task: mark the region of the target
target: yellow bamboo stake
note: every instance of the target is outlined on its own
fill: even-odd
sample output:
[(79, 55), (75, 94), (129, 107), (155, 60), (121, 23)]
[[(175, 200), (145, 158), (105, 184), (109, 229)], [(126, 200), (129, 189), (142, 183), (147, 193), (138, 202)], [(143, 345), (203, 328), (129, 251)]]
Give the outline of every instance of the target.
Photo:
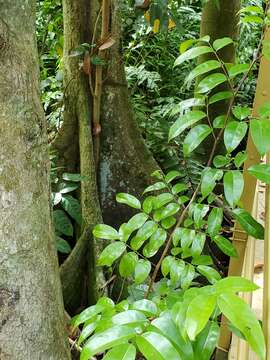
[[(263, 328), (265, 337), (266, 345), (266, 359), (270, 359), (270, 324), (269, 320), (270, 316), (270, 268), (270, 220), (270, 189), (269, 185), (266, 186), (265, 205), (265, 229), (264, 252), (264, 281), (263, 304)], [(270, 166), (270, 153), (268, 152), (266, 159), (266, 163)]]
[[(250, 175), (246, 170), (251, 166), (260, 163), (260, 156), (252, 140), (250, 133), (249, 133), (247, 145), (247, 153), (248, 157), (245, 163), (243, 175), (245, 184), (242, 199), (243, 208), (249, 212), (253, 211), (252, 210), (256, 185), (256, 178)], [(260, 65), (254, 102), (253, 109), (253, 116), (258, 116), (258, 111), (265, 102), (270, 100), (270, 83), (269, 79), (270, 69), (270, 62), (264, 57), (262, 57)], [(238, 223), (235, 224), (233, 239), (233, 243), (238, 253), (238, 258), (231, 258), (230, 260), (228, 276), (241, 276), (242, 271), (248, 236), (242, 229)], [(221, 328), (221, 332), (219, 344), (219, 349), (216, 360), (224, 358), (221, 353), (228, 352), (231, 340), (231, 334), (224, 321), (222, 321)], [(270, 28), (268, 27), (265, 33), (265, 40), (270, 41)]]

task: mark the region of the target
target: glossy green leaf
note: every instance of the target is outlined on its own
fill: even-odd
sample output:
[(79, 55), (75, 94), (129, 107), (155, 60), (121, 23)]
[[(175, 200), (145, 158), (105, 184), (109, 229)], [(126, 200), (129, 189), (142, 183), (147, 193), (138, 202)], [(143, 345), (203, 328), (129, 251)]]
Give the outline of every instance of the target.
[(143, 202), (143, 211), (148, 214), (150, 214), (153, 208), (153, 205), (155, 197), (153, 196), (148, 196), (148, 198), (147, 196)]
[(133, 250), (138, 250), (148, 238), (150, 238), (157, 229), (158, 228), (158, 224), (156, 222), (152, 221), (147, 221), (138, 231), (136, 235), (131, 240), (130, 244)]
[[(261, 106), (259, 110), (259, 114), (261, 118), (269, 118), (270, 114), (270, 101), (265, 102), (262, 106)], [(269, 41), (268, 42), (269, 44)]]
[(143, 250), (143, 255), (148, 258), (154, 256), (160, 248), (165, 242), (167, 237), (167, 233), (164, 229), (160, 228), (159, 227), (151, 237), (149, 241), (146, 245)]
[(208, 266), (203, 265), (199, 265), (197, 268), (200, 274), (207, 278), (207, 279), (211, 284), (215, 284), (217, 281), (221, 279), (221, 277), (219, 273), (213, 268)]
[(194, 298), (190, 303), (187, 309), (186, 318), (184, 326), (191, 341), (194, 341), (197, 335), (203, 330), (215, 308), (216, 304), (216, 297), (214, 296), (199, 295)]
[(149, 186), (145, 189), (143, 193), (145, 193), (154, 191), (158, 191), (163, 189), (166, 188), (166, 184), (163, 182), (158, 182), (154, 184)]
[(113, 316), (112, 319), (113, 324), (117, 325), (121, 325), (132, 324), (135, 326), (141, 323), (143, 324), (144, 323), (148, 320), (147, 319), (143, 312), (136, 310), (126, 310), (128, 311), (121, 312)]
[(242, 166), (247, 159), (248, 158), (247, 153), (246, 151), (241, 151), (243, 152), (238, 152), (235, 157), (234, 159), (234, 163), (237, 168), (243, 167)]
[(182, 275), (185, 268), (185, 264), (184, 261), (177, 259), (173, 258), (170, 265), (170, 279), (172, 284), (176, 284), (177, 282), (181, 280), (181, 275)]
[(132, 252), (128, 252), (122, 257), (119, 266), (119, 272), (122, 277), (127, 277), (131, 276), (134, 272), (136, 264), (138, 260), (138, 256), (136, 253)]
[(263, 15), (263, 9), (261, 7), (257, 6), (246, 6), (239, 11), (241, 13), (252, 12), (257, 13)]
[(207, 231), (211, 238), (217, 235), (218, 233), (221, 229), (223, 218), (223, 209), (221, 208), (214, 207), (211, 211), (208, 217), (208, 224)]
[(222, 91), (220, 92), (219, 92), (213, 95), (209, 98), (209, 104), (212, 104), (217, 102), (220, 101), (226, 100), (232, 98), (233, 94), (232, 92), (228, 91)]
[(88, 323), (89, 322), (86, 322), (83, 328), (83, 329), (80, 334), (78, 341), (78, 345), (79, 345), (83, 342), (94, 332), (101, 317), (101, 315), (99, 315), (93, 319), (95, 319), (95, 320)]
[(197, 89), (198, 93), (204, 94), (207, 93), (219, 85), (227, 81), (227, 79), (225, 75), (221, 73), (217, 73), (209, 75), (199, 82)]
[(249, 167), (248, 172), (259, 180), (268, 184), (270, 184), (270, 165), (266, 164), (259, 164)]
[(270, 149), (270, 140), (269, 142), (270, 136), (270, 120), (261, 119), (259, 120), (251, 120), (250, 125), (250, 129), (252, 138), (255, 145), (259, 152), (262, 156), (266, 154)]
[(105, 266), (103, 265), (110, 266), (111, 266), (115, 260), (117, 260), (123, 253), (126, 249), (126, 245), (122, 242), (118, 241), (112, 243), (105, 248), (100, 255), (98, 261), (98, 265)]
[(170, 359), (177, 360), (184, 360), (180, 356), (176, 349), (168, 339), (164, 336), (155, 332), (150, 332), (150, 331), (136, 337), (136, 343), (140, 351), (144, 356), (148, 360), (166, 360)]
[(134, 328), (124, 325), (120, 326), (116, 325), (102, 332), (97, 333), (88, 340), (84, 346), (80, 356), (80, 360), (89, 360), (92, 356), (96, 354), (104, 351), (118, 345), (125, 343), (136, 335), (136, 331)]
[[(130, 218), (130, 219), (126, 224), (123, 230), (123, 237), (127, 234), (129, 235), (134, 231), (141, 228), (145, 223), (148, 218), (149, 217), (145, 214), (143, 213), (139, 213)], [(120, 228), (119, 230), (119, 235), (121, 235)]]
[(102, 305), (97, 304), (92, 306), (84, 310), (79, 314), (73, 317), (71, 321), (71, 325), (74, 327), (78, 327), (81, 324), (86, 322), (87, 321), (92, 320), (94, 321), (97, 315), (101, 313), (104, 308)]
[(182, 177), (181, 173), (178, 171), (173, 170), (169, 172), (165, 177), (165, 181), (168, 183), (169, 183), (175, 179), (179, 177)]
[(54, 210), (53, 213), (53, 219), (56, 232), (57, 231), (62, 234), (69, 236), (72, 236), (73, 234), (73, 228), (72, 224), (70, 220), (66, 214), (63, 210)]
[(246, 119), (247, 118), (251, 115), (251, 109), (247, 107), (241, 106), (235, 106), (232, 111), (234, 116), (239, 120), (241, 121)]
[(212, 130), (211, 129), (208, 125), (202, 124), (196, 126), (190, 130), (184, 141), (183, 146), (183, 150), (184, 156), (187, 156), (198, 147), (205, 138), (210, 134)]
[(194, 359), (207, 360), (211, 359), (211, 357), (217, 345), (219, 338), (220, 333), (220, 329), (217, 323), (210, 321), (206, 326), (198, 336), (197, 335), (196, 341), (194, 344)]
[(237, 257), (238, 255), (236, 250), (231, 242), (231, 241), (220, 235), (216, 235), (213, 240), (216, 244), (223, 253), (231, 257)]
[(189, 74), (186, 78), (185, 81), (186, 83), (190, 83), (191, 81), (197, 77), (202, 75), (208, 72), (216, 69), (221, 67), (221, 65), (219, 61), (215, 60), (208, 60), (196, 66)]
[(176, 221), (175, 217), (173, 216), (169, 216), (171, 217), (168, 217), (162, 220), (161, 222), (161, 226), (165, 229), (167, 229), (165, 230), (169, 229), (175, 225)]
[(135, 267), (134, 277), (135, 281), (136, 284), (140, 284), (145, 281), (145, 280), (148, 276), (151, 270), (151, 264), (148, 260), (140, 259), (137, 263)]
[(79, 182), (84, 180), (86, 178), (80, 175), (81, 174), (69, 173), (63, 173), (62, 177), (64, 181), (65, 180), (75, 182)]
[(132, 308), (136, 310), (138, 310), (142, 312), (147, 316), (156, 316), (158, 312), (158, 309), (156, 305), (153, 301), (147, 299), (144, 299), (136, 301), (132, 304)]
[(163, 276), (166, 277), (168, 275), (170, 271), (170, 267), (172, 263), (173, 259), (173, 257), (171, 256), (166, 256), (163, 260), (161, 266), (161, 271)]
[(208, 46), (196, 46), (198, 47), (194, 47), (188, 50), (179, 56), (175, 61), (174, 66), (177, 66), (181, 64), (186, 61), (199, 57), (199, 56), (207, 53), (211, 53), (214, 51)]
[(241, 74), (245, 73), (249, 71), (250, 65), (248, 64), (238, 64), (231, 66), (228, 72), (229, 73), (229, 77), (232, 78), (240, 74)]
[(79, 188), (79, 184), (78, 183), (66, 182), (64, 183), (60, 183), (58, 187), (58, 189), (59, 193), (64, 194), (69, 193)]
[(232, 152), (240, 143), (243, 139), (246, 134), (248, 127), (248, 125), (244, 122), (230, 121), (227, 125), (224, 132), (224, 143), (228, 152)]
[(192, 256), (196, 258), (197, 257), (200, 255), (203, 249), (205, 243), (206, 237), (205, 233), (196, 233), (196, 234), (193, 240), (191, 248), (191, 252)]
[(157, 196), (156, 196), (153, 202), (153, 207), (154, 209), (158, 209), (165, 205), (174, 199), (173, 195), (170, 193), (163, 193)]
[(182, 183), (179, 183), (175, 185), (172, 188), (172, 193), (174, 194), (178, 194), (184, 191), (188, 190), (188, 186), (186, 184)]
[(248, 234), (257, 239), (264, 239), (264, 230), (263, 226), (256, 221), (248, 212), (243, 209), (238, 208), (240, 209), (235, 209), (233, 210), (233, 214), (235, 218), (239, 223), (241, 226)]
[(201, 191), (202, 195), (204, 198), (210, 194), (214, 189), (216, 185), (216, 182), (222, 178), (223, 174), (224, 173), (220, 170), (209, 168), (205, 168), (202, 174), (201, 185)]
[(57, 251), (61, 252), (62, 253), (66, 254), (70, 253), (72, 249), (71, 248), (68, 242), (60, 237), (58, 236), (56, 236), (56, 245)]
[(181, 277), (181, 286), (183, 290), (184, 290), (188, 289), (192, 282), (195, 276), (196, 275), (194, 266), (191, 264), (189, 264), (185, 266), (185, 269)]
[(158, 222), (170, 216), (174, 215), (179, 211), (180, 207), (181, 206), (176, 203), (171, 203), (167, 205), (166, 206), (155, 211), (153, 215), (154, 221), (156, 221)]
[(230, 159), (227, 157), (222, 155), (218, 155), (214, 157), (213, 162), (214, 166), (217, 168), (219, 168), (224, 167), (230, 163)]
[(219, 115), (221, 116), (216, 117), (213, 122), (213, 127), (217, 129), (221, 129), (225, 127), (227, 116), (223, 115)]
[(257, 24), (263, 24), (263, 19), (260, 17), (255, 15), (251, 15), (249, 16), (244, 16), (246, 17), (242, 18), (242, 22), (244, 23)]
[(81, 225), (82, 220), (81, 213), (81, 209), (80, 202), (76, 199), (72, 197), (74, 196), (68, 195), (64, 195), (63, 197), (62, 195), (61, 202), (62, 206), (69, 215), (76, 221), (78, 225)]
[(119, 239), (119, 235), (117, 231), (112, 227), (108, 225), (104, 224), (99, 224), (95, 226), (93, 230), (93, 235), (97, 238), (99, 238), (109, 240), (115, 240)]
[(233, 40), (232, 39), (228, 37), (226, 37), (218, 39), (213, 42), (213, 48), (217, 51), (223, 48), (228, 45), (232, 44), (233, 42)]
[(134, 345), (130, 344), (126, 343), (128, 344), (122, 344), (111, 349), (103, 358), (103, 360), (135, 360), (136, 356), (136, 349)]
[(240, 199), (243, 192), (244, 186), (244, 181), (242, 173), (238, 170), (230, 170), (225, 173), (224, 178), (224, 191), (225, 197), (230, 206), (233, 207), (238, 203)]
[(254, 313), (250, 308), (248, 304), (237, 296), (231, 293), (227, 293), (219, 296), (218, 301), (218, 305), (221, 311), (231, 323), (243, 333), (247, 341), (254, 352), (258, 355), (260, 359), (264, 360), (266, 353), (264, 337), (261, 326)]
[(141, 209), (141, 205), (139, 200), (135, 197), (132, 195), (125, 193), (118, 193), (116, 196), (116, 200), (118, 203), (122, 203), (128, 205), (130, 207), (137, 209)]
[(236, 276), (229, 276), (231, 277), (224, 278), (219, 281), (215, 284), (216, 294), (221, 294), (226, 292), (230, 292), (234, 293), (239, 292), (251, 292), (258, 289), (259, 287), (255, 284), (249, 280), (242, 277)]
[(180, 116), (176, 121), (171, 127), (169, 131), (169, 141), (174, 138), (178, 136), (185, 130), (193, 125), (202, 119), (206, 117), (206, 114), (203, 112), (198, 110), (194, 110), (189, 112), (184, 115)]

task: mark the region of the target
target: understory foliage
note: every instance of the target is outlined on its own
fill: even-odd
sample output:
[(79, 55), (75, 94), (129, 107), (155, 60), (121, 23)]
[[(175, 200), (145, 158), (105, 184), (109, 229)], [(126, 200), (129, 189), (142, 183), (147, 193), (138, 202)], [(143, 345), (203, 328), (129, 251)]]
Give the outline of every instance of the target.
[[(260, 359), (265, 359), (265, 345), (261, 326), (255, 315), (246, 303), (236, 293), (256, 290), (257, 286), (250, 281), (240, 277), (222, 278), (205, 249), (206, 242), (214, 242), (218, 248), (228, 256), (235, 257), (237, 253), (230, 240), (225, 236), (223, 228), (225, 211), (235, 219), (250, 236), (259, 239), (264, 239), (264, 229), (249, 213), (242, 208), (240, 200), (244, 186), (242, 166), (247, 156), (241, 145), (249, 130), (259, 153), (263, 156), (270, 148), (270, 126), (268, 120), (270, 113), (270, 103), (264, 104), (256, 117), (252, 116), (251, 108), (241, 105), (241, 94), (245, 81), (253, 71), (257, 71), (258, 61), (262, 52), (270, 61), (269, 42), (261, 40), (252, 60), (247, 63), (226, 64), (219, 58), (219, 51), (233, 42), (229, 37), (213, 41), (207, 36), (200, 39), (192, 39), (181, 44), (180, 52), (174, 63), (175, 68), (202, 55), (208, 53), (213, 55), (213, 59), (201, 63), (191, 70), (184, 82), (190, 85), (199, 78), (196, 95), (186, 100), (185, 105), (170, 128), (168, 141), (175, 146), (179, 146), (179, 137), (183, 138), (182, 151), (185, 160), (208, 137), (213, 137), (213, 146), (209, 153), (209, 159), (203, 167), (199, 183), (195, 188), (188, 186), (181, 172), (174, 170), (164, 175), (159, 170), (154, 173), (155, 183), (145, 189), (141, 200), (130, 194), (120, 193), (116, 195), (117, 202), (136, 209), (137, 213), (117, 230), (108, 225), (100, 224), (95, 227), (93, 233), (96, 238), (109, 241), (98, 260), (98, 266), (111, 267), (117, 265), (119, 275), (129, 292), (129, 298), (115, 302), (107, 297), (100, 298), (98, 302), (73, 318), (72, 323), (74, 327), (83, 326), (77, 341), (78, 347), (81, 351), (80, 360), (87, 360), (97, 354), (104, 353), (104, 360), (134, 360), (138, 353), (148, 360), (172, 359), (177, 360), (210, 360), (218, 342), (220, 315), (224, 314), (232, 331), (246, 340)], [(268, 6), (265, 11), (259, 6), (248, 6), (241, 11), (244, 23), (255, 24), (269, 25)], [(249, 174), (270, 185), (270, 165), (258, 164), (248, 169)], [(228, 112), (212, 120), (208, 112), (210, 104), (228, 100)], [(228, 83), (229, 90), (217, 91), (217, 86)], [(220, 143), (224, 144), (225, 154), (216, 153)], [(153, 78), (146, 77), (140, 81), (154, 84)]]

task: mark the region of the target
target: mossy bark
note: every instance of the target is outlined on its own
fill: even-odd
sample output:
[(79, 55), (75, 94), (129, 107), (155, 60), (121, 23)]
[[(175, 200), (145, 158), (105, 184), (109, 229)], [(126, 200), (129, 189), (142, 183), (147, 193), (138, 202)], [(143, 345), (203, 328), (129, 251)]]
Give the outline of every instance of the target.
[(100, 198), (103, 217), (105, 222), (113, 225), (119, 225), (127, 219), (130, 213), (127, 207), (118, 205), (115, 201), (115, 195), (119, 192), (127, 192), (140, 197), (147, 184), (151, 181), (150, 174), (159, 167), (158, 166), (146, 146), (138, 128), (129, 99), (129, 95), (122, 57), (121, 40), (121, 25), (119, 17), (119, 1), (112, 1), (112, 7), (111, 28), (112, 36), (116, 43), (109, 51), (108, 60), (109, 65), (105, 73), (103, 86), (101, 124), (102, 128), (101, 137), (101, 152), (99, 172), (99, 180)]
[(0, 99), (0, 146), (1, 150), (0, 177), (0, 296), (0, 359), (5, 360), (30, 360), (34, 358), (42, 360), (66, 360), (71, 358), (65, 330), (64, 311), (53, 229), (51, 221), (50, 202), (49, 161), (45, 118), (40, 104), (38, 58), (35, 34), (35, 1), (7, 1), (1, 0), (0, 37), (0, 82), (1, 86)]
[[(81, 60), (78, 56), (70, 56), (72, 52), (82, 43), (90, 42), (90, 34), (91, 20), (88, 1), (84, 0), (63, 0), (64, 24), (64, 69), (65, 97), (65, 111), (63, 128), (59, 138), (60, 147), (56, 148), (59, 152), (61, 158), (69, 169), (76, 167), (81, 174), (87, 178), (81, 184), (81, 192), (80, 196), (81, 200), (83, 221), (82, 234), (69, 257), (61, 267), (61, 278), (63, 286), (65, 305), (70, 311), (74, 311), (81, 303), (82, 292), (86, 282), (87, 284), (90, 303), (95, 302), (97, 295), (97, 278), (102, 282), (102, 271), (95, 266), (95, 256), (99, 251), (92, 234), (92, 227), (96, 224), (102, 221), (97, 192), (95, 167), (91, 131), (91, 104), (89, 91), (87, 83), (87, 78), (80, 69), (79, 64)], [(85, 271), (88, 266), (88, 277)], [(70, 146), (71, 150), (67, 152), (66, 151)]]

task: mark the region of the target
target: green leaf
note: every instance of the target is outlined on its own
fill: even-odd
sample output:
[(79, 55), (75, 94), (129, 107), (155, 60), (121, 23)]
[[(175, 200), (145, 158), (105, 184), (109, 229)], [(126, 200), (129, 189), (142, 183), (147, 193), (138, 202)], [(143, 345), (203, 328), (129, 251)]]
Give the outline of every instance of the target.
[(211, 265), (213, 264), (213, 260), (212, 260), (211, 256), (205, 255), (201, 255), (197, 258), (193, 258), (192, 260), (192, 264), (195, 265)]
[(121, 325), (132, 324), (135, 326), (139, 325), (140, 323), (143, 324), (148, 321), (145, 315), (141, 311), (135, 310), (126, 310), (128, 311), (121, 312), (117, 314), (112, 317), (112, 323), (115, 325)]
[(130, 243), (131, 246), (133, 250), (138, 250), (148, 238), (150, 238), (157, 229), (158, 228), (158, 224), (153, 221), (147, 221), (138, 231), (136, 235), (132, 239)]
[(172, 284), (176, 284), (179, 280), (180, 281), (181, 276), (185, 268), (185, 265), (184, 261), (177, 259), (173, 258), (170, 265), (170, 276), (171, 282)]
[(228, 37), (226, 37), (218, 39), (213, 42), (213, 48), (217, 51), (223, 48), (228, 45), (232, 44), (233, 42), (233, 40), (232, 39)]
[(270, 136), (270, 120), (261, 119), (259, 120), (251, 120), (250, 125), (251, 135), (254, 143), (259, 152), (262, 156), (266, 154), (270, 149), (270, 140), (269, 142)]
[(194, 110), (187, 113), (185, 115), (181, 115), (171, 127), (169, 131), (169, 141), (174, 138), (178, 136), (185, 130), (193, 125), (202, 119), (206, 117), (206, 114), (203, 112), (198, 110)]
[(258, 16), (252, 15), (248, 16), (244, 16), (246, 17), (242, 18), (242, 22), (245, 23), (257, 24), (261, 24), (263, 23), (263, 19)]
[(56, 245), (57, 251), (61, 252), (62, 253), (66, 254), (70, 253), (72, 249), (71, 248), (68, 242), (60, 237), (58, 236), (56, 236)]
[(141, 209), (141, 205), (139, 200), (135, 197), (132, 195), (125, 193), (118, 193), (116, 196), (116, 200), (118, 203), (122, 203), (127, 205), (133, 208), (137, 209)]
[(239, 106), (235, 106), (232, 111), (234, 116), (239, 120), (241, 121), (246, 119), (247, 118), (251, 115), (251, 109), (247, 107)]
[(158, 191), (163, 189), (167, 187), (165, 183), (163, 182), (158, 182), (154, 184), (149, 186), (145, 189), (143, 193), (145, 194), (145, 193), (154, 191)]
[(153, 216), (154, 220), (154, 221), (158, 222), (170, 216), (174, 215), (179, 211), (180, 207), (177, 203), (171, 203), (162, 208), (161, 208), (155, 211)]
[[(260, 117), (264, 118), (268, 118), (270, 115), (270, 101), (269, 101), (267, 102), (266, 102), (260, 107), (259, 112)], [(270, 44), (269, 40), (268, 43)]]
[(158, 332), (159, 332), (169, 340), (175, 346), (183, 360), (194, 360), (193, 353), (192, 345), (189, 341), (185, 341), (178, 330), (173, 320), (172, 319), (171, 315), (167, 314), (166, 315), (158, 318), (152, 321), (151, 326), (152, 324), (151, 328), (152, 330), (152, 326)]
[(217, 281), (221, 279), (221, 277), (219, 273), (213, 268), (208, 266), (203, 265), (199, 265), (197, 268), (197, 269), (203, 276), (207, 278), (207, 279), (211, 284), (215, 284)]
[(88, 360), (94, 355), (98, 353), (104, 352), (106, 350), (118, 345), (125, 343), (136, 335), (136, 329), (128, 326), (123, 325), (121, 326), (114, 326), (102, 332), (97, 333), (88, 340), (84, 346), (80, 356), (80, 360)]
[(254, 352), (258, 355), (261, 360), (265, 359), (266, 352), (265, 345), (264, 336), (259, 322), (256, 317), (254, 313), (250, 308), (248, 304), (237, 296), (231, 293), (227, 293), (219, 296), (218, 301), (218, 305), (221, 311), (231, 323), (243, 333), (247, 341)]
[(221, 129), (225, 127), (225, 123), (226, 123), (227, 116), (223, 115), (219, 115), (221, 116), (216, 117), (213, 122), (213, 127), (219, 129)]
[(106, 265), (107, 266), (111, 266), (115, 260), (117, 260), (123, 253), (126, 249), (126, 245), (122, 242), (118, 241), (107, 246), (102, 252), (99, 257), (98, 261), (98, 265), (102, 266)]
[(239, 201), (243, 192), (244, 186), (244, 181), (242, 173), (238, 170), (230, 170), (225, 173), (224, 178), (224, 191), (225, 197), (231, 207), (234, 207)]
[(163, 229), (159, 227), (151, 237), (148, 244), (144, 247), (143, 251), (143, 255), (146, 257), (150, 257), (154, 256), (166, 240), (167, 236), (167, 232)]
[(241, 151), (243, 152), (238, 152), (234, 159), (234, 163), (237, 168), (243, 167), (242, 166), (243, 164), (247, 159), (248, 158), (247, 153), (246, 151)]
[(214, 189), (216, 185), (216, 181), (220, 180), (222, 178), (223, 174), (224, 173), (220, 170), (209, 168), (205, 168), (203, 172), (202, 171), (201, 187), (201, 191), (202, 195), (204, 198), (208, 196)]
[(53, 219), (56, 232), (57, 231), (67, 236), (73, 236), (73, 228), (72, 224), (70, 220), (66, 214), (63, 210), (54, 210), (53, 213)]
[(175, 217), (171, 216), (172, 217), (168, 217), (162, 220), (161, 223), (161, 224), (164, 229), (168, 229), (175, 225), (176, 221)]
[(187, 40), (186, 40), (180, 44), (180, 54), (182, 54), (188, 49), (195, 44), (198, 40), (196, 39), (189, 39)]
[(173, 195), (170, 193), (163, 193), (155, 197), (155, 199), (153, 201), (153, 205), (154, 209), (158, 209), (165, 205), (174, 199)]
[(188, 50), (179, 56), (175, 61), (174, 66), (177, 66), (181, 64), (186, 61), (193, 59), (207, 53), (211, 53), (214, 51), (208, 46), (196, 46), (198, 47), (194, 47)]
[(258, 164), (250, 167), (248, 170), (249, 173), (254, 176), (258, 179), (265, 183), (270, 184), (270, 165), (266, 164)]
[(172, 193), (175, 195), (185, 191), (188, 190), (188, 186), (186, 184), (182, 183), (179, 183), (175, 185), (172, 188)]
[(215, 308), (216, 304), (216, 296), (207, 295), (209, 296), (204, 295), (200, 295), (195, 297), (190, 303), (187, 309), (186, 318), (184, 326), (191, 341), (194, 341), (196, 337), (205, 327), (209, 319)]
[(222, 223), (223, 219), (223, 210), (224, 209), (215, 207), (215, 208), (212, 209), (208, 217), (208, 224), (207, 231), (211, 238), (217, 235), (221, 228)]
[(219, 61), (215, 60), (210, 60), (203, 62), (203, 63), (196, 66), (189, 74), (186, 78), (185, 81), (185, 83), (189, 83), (194, 79), (197, 77), (202, 75), (208, 72), (216, 69), (221, 67), (221, 65)]
[(173, 259), (173, 257), (171, 256), (166, 256), (163, 260), (161, 266), (161, 271), (163, 276), (166, 277), (168, 275), (170, 271), (170, 267), (172, 263)]
[(232, 78), (240, 74), (248, 72), (250, 65), (248, 64), (238, 64), (231, 66), (228, 72), (229, 73), (229, 77)]
[(183, 152), (185, 157), (187, 156), (198, 147), (203, 140), (210, 134), (212, 130), (211, 129), (208, 125), (202, 124), (203, 125), (198, 125), (191, 129), (185, 139), (183, 145)]
[(101, 315), (99, 315), (93, 319), (97, 319), (95, 321), (89, 320), (92, 322), (86, 322), (81, 333), (80, 334), (78, 341), (78, 345), (79, 345), (83, 342), (94, 332), (101, 317)]
[(60, 183), (58, 187), (58, 189), (59, 193), (63, 194), (71, 192), (79, 188), (79, 184), (75, 184), (70, 182), (71, 183)]
[(258, 289), (259, 287), (255, 284), (249, 280), (242, 277), (236, 276), (229, 276), (231, 277), (224, 278), (218, 281), (215, 285), (216, 292), (217, 294), (221, 294), (226, 292), (230, 292), (234, 293), (239, 292), (251, 292)]
[(220, 101), (232, 98), (233, 94), (232, 92), (228, 91), (221, 91), (223, 92), (219, 92), (210, 97), (209, 102), (209, 104), (212, 104), (217, 102)]
[(230, 163), (230, 159), (227, 157), (220, 155), (218, 155), (214, 157), (213, 162), (214, 166), (218, 168), (223, 167), (224, 167)]
[(94, 321), (96, 317), (99, 313), (101, 313), (104, 308), (102, 305), (97, 304), (92, 306), (91, 306), (72, 318), (71, 323), (72, 327), (77, 327), (81, 324), (86, 322), (87, 321), (93, 320)]
[(203, 233), (196, 233), (195, 237), (194, 237), (191, 249), (191, 253), (193, 257), (197, 258), (201, 253), (203, 249), (205, 243), (206, 237), (207, 236)]
[(158, 309), (156, 305), (153, 301), (146, 299), (141, 299), (143, 300), (138, 300), (133, 303), (132, 308), (136, 310), (138, 310), (142, 312), (147, 316), (156, 316), (158, 312)]
[[(141, 228), (145, 223), (148, 218), (149, 217), (145, 214), (143, 213), (139, 213), (130, 218), (130, 219), (126, 224), (123, 231), (124, 231), (124, 234), (127, 233), (130, 235), (132, 232), (136, 230)], [(120, 229), (119, 232), (120, 234)]]
[(196, 274), (195, 273), (195, 269), (193, 265), (191, 264), (187, 264), (189, 265), (185, 266), (185, 270), (182, 275), (181, 280), (181, 286), (183, 290), (189, 289), (188, 288), (191, 284)]
[(166, 360), (170, 359), (177, 360), (184, 360), (180, 356), (176, 349), (168, 339), (164, 336), (155, 332), (150, 332), (150, 331), (136, 337), (136, 343), (141, 353), (145, 356), (146, 360)]
[(224, 132), (224, 143), (228, 152), (232, 152), (240, 143), (244, 137), (247, 131), (248, 127), (248, 125), (244, 122), (230, 121), (227, 125)]
[(236, 250), (230, 241), (224, 237), (219, 235), (216, 235), (213, 240), (216, 244), (223, 253), (231, 257), (238, 257), (237, 251)]
[(205, 94), (203, 93), (207, 93), (217, 86), (227, 81), (227, 79), (225, 75), (221, 73), (217, 73), (209, 75), (199, 82), (197, 89), (198, 93)]
[(188, 248), (192, 243), (195, 237), (195, 230), (191, 229), (181, 228), (179, 229), (180, 231), (181, 247), (184, 249)]
[(151, 264), (148, 260), (140, 259), (137, 263), (135, 267), (134, 279), (136, 284), (141, 284), (148, 276), (151, 270)]
[(155, 197), (153, 196), (148, 196), (148, 198), (147, 196), (143, 202), (143, 211), (148, 214), (150, 214), (153, 208), (153, 204)]
[(97, 238), (99, 238), (109, 240), (115, 240), (119, 239), (119, 235), (117, 231), (115, 229), (108, 225), (104, 224), (99, 224), (95, 226), (93, 230), (93, 235)]
[(77, 224), (81, 225), (82, 220), (81, 213), (81, 209), (80, 202), (76, 199), (74, 198), (70, 195), (64, 195), (66, 196), (62, 196), (61, 203), (66, 212), (77, 222)]
[(261, 7), (257, 6), (247, 6), (243, 8), (239, 11), (240, 13), (251, 12), (257, 13), (263, 15), (263, 9)]
[(135, 360), (136, 356), (136, 349), (134, 345), (130, 344), (126, 343), (128, 344), (122, 344), (111, 349), (103, 358), (103, 360)]
[(165, 177), (165, 181), (168, 183), (169, 183), (174, 180), (174, 179), (178, 177), (182, 177), (181, 173), (178, 171), (173, 170), (169, 172)]
[(119, 272), (122, 277), (128, 277), (132, 275), (135, 269), (136, 264), (138, 260), (138, 256), (136, 253), (132, 252), (129, 252), (122, 257), (119, 266)]
[(233, 214), (234, 216), (241, 226), (248, 234), (257, 239), (264, 239), (264, 230), (263, 226), (256, 221), (248, 212), (243, 209), (238, 208), (240, 209), (235, 209), (233, 210)]
[(78, 182), (82, 181), (86, 179), (86, 177), (79, 175), (81, 174), (69, 173), (63, 173), (62, 178), (67, 181)]
[(220, 333), (220, 329), (217, 323), (213, 322), (209, 322), (202, 332), (197, 336), (196, 341), (194, 344), (194, 359), (207, 360), (209, 360), (215, 349), (218, 342)]

